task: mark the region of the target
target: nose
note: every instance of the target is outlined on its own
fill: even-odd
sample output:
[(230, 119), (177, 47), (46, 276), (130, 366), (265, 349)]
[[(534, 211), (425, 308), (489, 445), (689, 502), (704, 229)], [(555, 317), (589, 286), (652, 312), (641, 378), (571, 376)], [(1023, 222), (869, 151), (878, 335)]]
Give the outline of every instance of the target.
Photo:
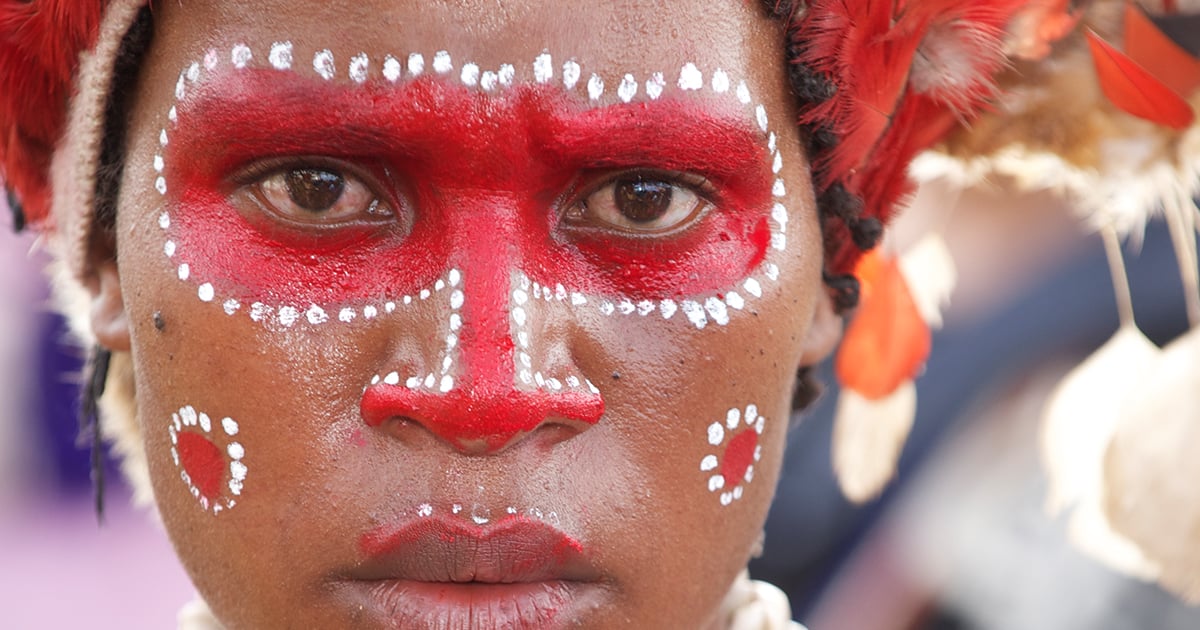
[(445, 341), (438, 357), (422, 362), (433, 367), (411, 375), (398, 370), (377, 375), (364, 392), (360, 407), (363, 420), (371, 427), (384, 428), (405, 422), (416, 424), (459, 451), (471, 455), (488, 455), (504, 450), (545, 425), (554, 425), (568, 429), (555, 435), (573, 435), (597, 423), (605, 412), (602, 394), (573, 364), (569, 348), (570, 302), (549, 299), (555, 290), (534, 282), (520, 272), (500, 269), (493, 265), (478, 272), (451, 270), (439, 284), (443, 291), (421, 293), (432, 297), (431, 308), (441, 308), (436, 330), (428, 330), (429, 337)]

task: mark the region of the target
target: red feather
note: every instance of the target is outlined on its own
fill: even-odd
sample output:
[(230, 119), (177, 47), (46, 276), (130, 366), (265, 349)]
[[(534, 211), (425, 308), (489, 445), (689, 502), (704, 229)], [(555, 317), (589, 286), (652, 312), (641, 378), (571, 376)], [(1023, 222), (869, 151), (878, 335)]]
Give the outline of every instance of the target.
[(0, 176), (22, 199), (28, 219), (35, 223), (43, 221), (48, 213), (50, 196), (48, 180), (51, 155), (65, 125), (66, 109), (80, 52), (94, 44), (104, 4), (99, 0), (0, 0)]
[[(897, 200), (910, 190), (906, 169), (910, 160), (949, 131), (956, 119), (971, 116), (996, 95), (992, 79), (1007, 63), (1003, 50), (1006, 25), (1029, 0), (814, 0), (792, 37), (802, 63), (829, 78), (837, 88), (834, 97), (801, 113), (801, 124), (829, 126), (840, 139), (839, 146), (816, 162), (817, 187), (822, 192), (838, 181), (864, 202), (863, 216), (888, 221)], [(829, 252), (833, 270), (841, 274), (853, 268), (859, 253), (845, 229), (839, 229), (829, 244), (837, 250)]]
[(1142, 10), (1131, 3), (1126, 5), (1124, 22), (1125, 30), (1125, 50), (1129, 57), (1142, 66), (1169, 87), (1180, 95), (1189, 96), (1200, 87), (1200, 61), (1162, 32)]
[(1102, 89), (1111, 102), (1120, 109), (1132, 115), (1179, 130), (1188, 128), (1195, 120), (1195, 113), (1187, 101), (1140, 65), (1103, 40), (1091, 30), (1087, 35)]

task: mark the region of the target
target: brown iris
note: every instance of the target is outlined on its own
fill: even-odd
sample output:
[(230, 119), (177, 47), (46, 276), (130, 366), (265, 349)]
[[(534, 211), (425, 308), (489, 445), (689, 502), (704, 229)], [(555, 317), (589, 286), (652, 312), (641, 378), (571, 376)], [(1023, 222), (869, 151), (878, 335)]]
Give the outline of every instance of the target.
[(338, 201), (345, 191), (346, 181), (340, 174), (326, 170), (316, 169), (293, 169), (285, 173), (284, 178), (288, 194), (291, 200), (299, 207), (310, 212), (319, 213), (330, 210)]
[(671, 206), (674, 186), (667, 182), (640, 179), (618, 180), (614, 187), (614, 205), (628, 219), (637, 223), (649, 222), (661, 218)]

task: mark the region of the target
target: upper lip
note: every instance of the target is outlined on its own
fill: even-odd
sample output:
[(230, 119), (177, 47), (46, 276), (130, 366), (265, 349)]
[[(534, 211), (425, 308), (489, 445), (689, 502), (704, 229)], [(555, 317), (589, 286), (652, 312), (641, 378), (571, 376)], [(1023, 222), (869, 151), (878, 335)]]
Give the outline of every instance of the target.
[(383, 580), (405, 580), (423, 582), (504, 584), (555, 581), (591, 582), (599, 579), (598, 571), (591, 563), (581, 543), (546, 523), (526, 517), (514, 516), (481, 528), (456, 519), (432, 516), (407, 521), (398, 525), (378, 527), (360, 537), (359, 546), (366, 558), (349, 576), (354, 579), (370, 581)]

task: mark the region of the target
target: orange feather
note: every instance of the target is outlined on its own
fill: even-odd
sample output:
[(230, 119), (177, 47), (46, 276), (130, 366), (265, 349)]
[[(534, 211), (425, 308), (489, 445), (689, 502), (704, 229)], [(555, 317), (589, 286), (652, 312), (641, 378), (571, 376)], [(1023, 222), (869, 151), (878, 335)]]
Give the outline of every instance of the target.
[(870, 400), (884, 399), (918, 374), (928, 357), (931, 349), (931, 333), (904, 279), (898, 260), (887, 258), (877, 249), (864, 255), (857, 266), (856, 273), (863, 285), (860, 306), (843, 339), (835, 361), (835, 369), (839, 382)]
[(1186, 100), (1135, 61), (1106, 42), (1094, 32), (1089, 30), (1087, 36), (1102, 89), (1111, 102), (1117, 107), (1134, 116), (1179, 130), (1187, 129), (1194, 121), (1195, 113)]

